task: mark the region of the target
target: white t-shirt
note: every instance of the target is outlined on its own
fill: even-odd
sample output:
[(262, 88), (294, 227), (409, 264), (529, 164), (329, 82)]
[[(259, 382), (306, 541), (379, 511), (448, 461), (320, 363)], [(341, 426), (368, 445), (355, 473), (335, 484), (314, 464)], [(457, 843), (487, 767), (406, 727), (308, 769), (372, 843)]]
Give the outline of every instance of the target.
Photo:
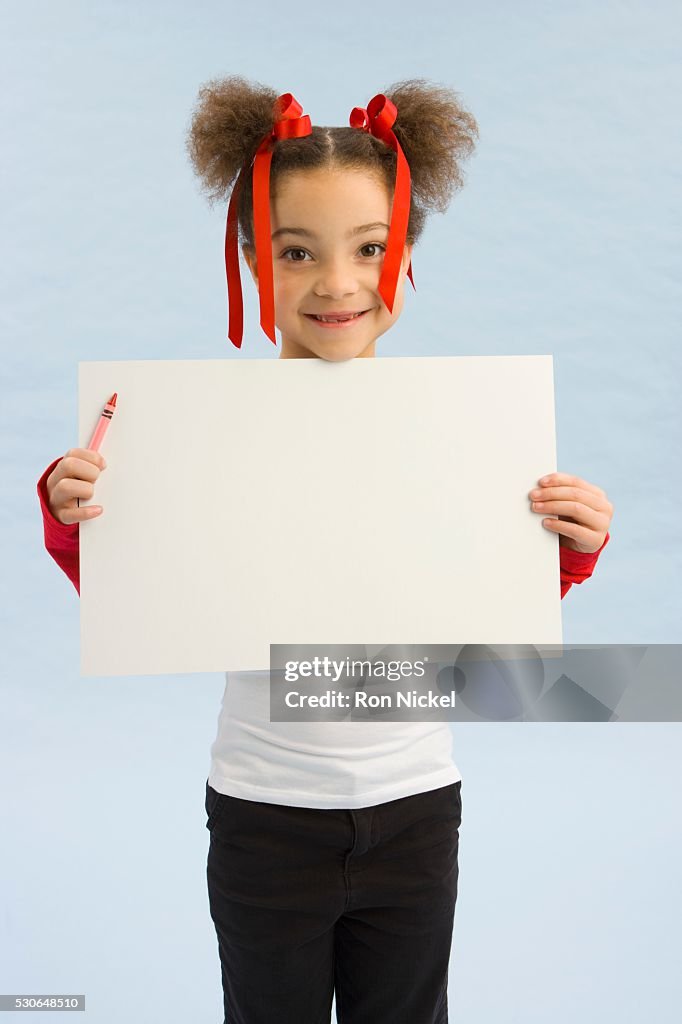
[(439, 788), (462, 779), (452, 756), (452, 734), (449, 721), (373, 722), (362, 721), (270, 722), (270, 673), (266, 671), (227, 672), (216, 738), (212, 745), (209, 785), (218, 792), (243, 799), (286, 805), (316, 808), (360, 808)]

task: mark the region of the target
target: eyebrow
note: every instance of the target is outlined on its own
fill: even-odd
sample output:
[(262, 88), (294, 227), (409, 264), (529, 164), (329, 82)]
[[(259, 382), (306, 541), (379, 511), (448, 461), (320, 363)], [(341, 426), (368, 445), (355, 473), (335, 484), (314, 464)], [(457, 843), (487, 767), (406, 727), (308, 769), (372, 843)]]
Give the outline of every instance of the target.
[[(312, 238), (316, 238), (316, 235), (312, 232), (302, 228), (294, 228), (282, 227), (273, 232), (271, 238), (273, 240), (283, 234), (289, 234)], [(378, 227), (382, 227), (390, 230), (388, 225), (382, 222), (371, 222), (373, 223), (364, 224), (357, 227), (346, 233), (346, 237), (350, 238)]]

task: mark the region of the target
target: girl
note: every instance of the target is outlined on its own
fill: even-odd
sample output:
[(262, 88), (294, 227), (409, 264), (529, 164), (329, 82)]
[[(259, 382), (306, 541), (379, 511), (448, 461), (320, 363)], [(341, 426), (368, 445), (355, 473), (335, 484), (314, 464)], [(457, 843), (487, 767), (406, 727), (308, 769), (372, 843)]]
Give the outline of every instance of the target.
[[(204, 798), (210, 839), (207, 866), (209, 900), (221, 960), (225, 1021), (234, 1024), (315, 1024), (329, 1020), (334, 991), (339, 1024), (442, 1024), (447, 1021), (447, 979), (458, 879), (458, 846), (461, 817), (461, 776), (451, 756), (452, 735), (447, 722), (369, 723), (339, 722), (270, 723), (267, 672), (229, 672)], [(261, 324), (274, 341), (271, 311), (281, 332), (281, 358), (322, 358), (332, 361), (374, 357), (376, 342), (400, 316), (413, 246), (421, 235), (428, 207), (444, 211), (451, 193), (462, 181), (458, 160), (472, 151), (478, 125), (452, 92), (419, 79), (400, 83), (372, 100), (364, 117), (386, 98), (397, 110), (393, 137), (352, 117), (349, 127), (312, 127), (299, 117), (300, 134), (281, 135), (272, 142), (267, 211), (258, 210), (258, 161), (278, 107), (275, 92), (233, 76), (204, 86), (188, 133), (188, 150), (196, 171), (213, 197), (224, 196), (238, 174), (226, 244), (230, 305), (230, 338), (241, 345), (241, 310), (230, 247), (236, 243), (234, 210), (243, 235), (242, 252), (261, 297)], [(603, 490), (574, 475), (553, 472), (528, 493), (532, 511), (559, 517), (541, 519), (543, 527), (559, 534), (562, 598), (571, 586), (589, 577), (606, 542), (613, 509)], [(38, 484), (48, 550), (79, 590), (78, 523), (101, 515), (101, 507), (77, 508), (78, 498), (90, 499), (105, 462), (97, 452), (74, 448), (47, 468)], [(386, 272), (403, 158), (409, 167), (409, 216), (391, 276)]]

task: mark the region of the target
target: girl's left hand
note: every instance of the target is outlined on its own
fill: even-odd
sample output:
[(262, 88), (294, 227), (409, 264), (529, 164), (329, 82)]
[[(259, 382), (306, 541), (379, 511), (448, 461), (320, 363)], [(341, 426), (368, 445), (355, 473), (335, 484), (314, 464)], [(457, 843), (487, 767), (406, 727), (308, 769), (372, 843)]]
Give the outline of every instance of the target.
[(613, 507), (602, 489), (575, 476), (557, 472), (542, 478), (539, 482), (539, 487), (529, 492), (532, 512), (558, 514), (558, 519), (550, 518), (541, 520), (543, 527), (560, 535), (560, 546), (582, 553), (589, 553), (599, 550), (604, 542), (612, 519)]

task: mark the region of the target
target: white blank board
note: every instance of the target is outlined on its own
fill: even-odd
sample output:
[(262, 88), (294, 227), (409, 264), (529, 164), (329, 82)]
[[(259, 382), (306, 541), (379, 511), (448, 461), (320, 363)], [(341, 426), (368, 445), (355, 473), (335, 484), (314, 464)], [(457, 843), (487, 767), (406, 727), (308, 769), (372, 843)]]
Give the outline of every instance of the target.
[(100, 450), (109, 464), (97, 482), (93, 502), (103, 505), (103, 515), (80, 525), (81, 602), (81, 674), (89, 676), (259, 670), (270, 667), (269, 644), (562, 644), (558, 537), (541, 527), (541, 517), (530, 509), (528, 493), (540, 476), (556, 470), (553, 369), (551, 355), (361, 358), (336, 363), (317, 359), (263, 359), (103, 361), (79, 363), (79, 445), (86, 447), (105, 401), (118, 391), (117, 408)]

